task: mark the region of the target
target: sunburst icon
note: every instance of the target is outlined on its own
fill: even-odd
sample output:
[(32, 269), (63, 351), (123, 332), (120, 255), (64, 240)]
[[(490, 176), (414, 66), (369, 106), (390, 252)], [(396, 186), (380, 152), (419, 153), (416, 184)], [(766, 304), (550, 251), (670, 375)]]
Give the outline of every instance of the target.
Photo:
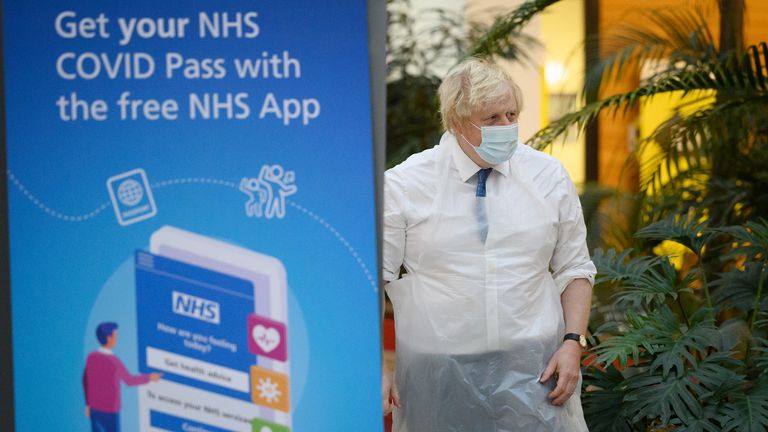
[(255, 404), (278, 410), (285, 412), (289, 412), (290, 407), (289, 394), (289, 380), (287, 375), (265, 368), (254, 365), (251, 368), (251, 399)]
[(258, 379), (259, 383), (257, 387), (259, 391), (259, 397), (266, 400), (270, 403), (278, 402), (280, 397), (282, 393), (279, 389), (279, 385), (276, 383), (274, 383), (270, 378)]

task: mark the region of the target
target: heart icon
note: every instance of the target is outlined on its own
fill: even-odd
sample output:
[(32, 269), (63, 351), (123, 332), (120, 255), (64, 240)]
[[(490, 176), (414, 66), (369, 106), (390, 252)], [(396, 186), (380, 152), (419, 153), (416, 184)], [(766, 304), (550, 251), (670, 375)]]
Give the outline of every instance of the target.
[(259, 324), (252, 328), (252, 337), (257, 346), (266, 353), (270, 353), (280, 345), (281, 339), (280, 333), (276, 329), (271, 327), (268, 328), (263, 325)]

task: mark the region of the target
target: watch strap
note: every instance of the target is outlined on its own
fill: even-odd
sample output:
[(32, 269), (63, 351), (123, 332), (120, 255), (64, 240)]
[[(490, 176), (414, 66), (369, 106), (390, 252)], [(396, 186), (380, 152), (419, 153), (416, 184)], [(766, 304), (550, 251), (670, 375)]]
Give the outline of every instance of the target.
[(563, 336), (563, 341), (570, 340), (576, 341), (582, 348), (586, 348), (585, 337), (582, 335), (575, 333), (568, 333)]

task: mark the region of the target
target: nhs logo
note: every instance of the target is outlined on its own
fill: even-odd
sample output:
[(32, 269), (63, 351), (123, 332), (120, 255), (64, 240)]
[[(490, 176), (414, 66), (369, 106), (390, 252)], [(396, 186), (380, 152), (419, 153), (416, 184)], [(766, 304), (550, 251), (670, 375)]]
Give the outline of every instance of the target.
[(173, 312), (177, 314), (216, 324), (220, 324), (220, 308), (219, 303), (173, 290), (172, 294)]

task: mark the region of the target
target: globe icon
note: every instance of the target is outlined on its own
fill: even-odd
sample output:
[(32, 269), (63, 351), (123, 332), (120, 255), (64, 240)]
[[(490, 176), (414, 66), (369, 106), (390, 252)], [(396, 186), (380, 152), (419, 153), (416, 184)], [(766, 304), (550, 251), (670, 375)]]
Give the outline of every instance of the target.
[(126, 206), (133, 206), (139, 203), (142, 199), (144, 194), (142, 185), (133, 179), (127, 179), (120, 184), (117, 190), (117, 196), (119, 201)]

